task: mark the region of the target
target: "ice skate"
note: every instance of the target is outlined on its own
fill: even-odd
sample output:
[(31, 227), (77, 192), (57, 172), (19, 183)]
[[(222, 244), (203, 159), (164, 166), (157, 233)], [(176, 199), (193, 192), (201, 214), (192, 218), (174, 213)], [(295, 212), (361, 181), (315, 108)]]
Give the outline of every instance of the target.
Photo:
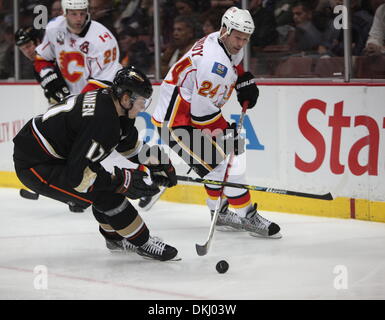
[[(234, 212), (228, 209), (229, 204), (227, 199), (223, 199), (217, 220), (216, 225), (216, 229), (220, 231), (243, 231), (243, 225), (242, 218), (240, 217)], [(214, 211), (215, 210), (211, 210), (211, 217), (213, 217)]]
[(126, 239), (119, 240), (105, 239), (106, 241), (106, 246), (110, 251), (111, 252), (120, 252), (125, 253), (136, 252), (137, 247), (132, 244)]
[(165, 243), (160, 239), (156, 237), (152, 237), (150, 236), (148, 241), (143, 245), (137, 248), (137, 253), (142, 256), (148, 258), (163, 261), (169, 261), (167, 260), (177, 261), (182, 260), (176, 256), (178, 252), (177, 249)]
[(282, 236), (279, 231), (280, 231), (280, 227), (275, 223), (268, 220), (260, 215), (257, 211), (257, 204), (255, 203), (253, 207), (246, 215), (246, 217), (242, 219), (243, 223), (244, 230), (248, 231), (250, 235), (257, 237), (277, 238), (281, 238)]
[(151, 197), (144, 197), (140, 198), (138, 205), (139, 207), (145, 211), (147, 211), (151, 209), (151, 208), (156, 202), (164, 192), (167, 189), (164, 187), (160, 187), (160, 192), (155, 195)]

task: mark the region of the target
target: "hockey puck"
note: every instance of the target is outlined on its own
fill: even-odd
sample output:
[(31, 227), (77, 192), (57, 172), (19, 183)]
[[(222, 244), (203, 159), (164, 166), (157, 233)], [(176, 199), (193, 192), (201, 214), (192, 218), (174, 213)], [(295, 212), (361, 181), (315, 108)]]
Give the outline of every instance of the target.
[(39, 198), (39, 194), (32, 192), (29, 191), (25, 189), (20, 189), (19, 193), (21, 197), (32, 200), (37, 200)]
[(229, 264), (224, 260), (219, 261), (216, 265), (216, 269), (218, 273), (226, 273), (229, 268)]

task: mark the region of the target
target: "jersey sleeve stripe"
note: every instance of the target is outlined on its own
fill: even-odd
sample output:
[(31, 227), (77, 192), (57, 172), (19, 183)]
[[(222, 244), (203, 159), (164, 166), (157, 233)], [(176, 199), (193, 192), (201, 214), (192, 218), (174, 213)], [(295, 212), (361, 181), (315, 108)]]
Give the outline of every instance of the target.
[(32, 122), (32, 132), (34, 136), (37, 140), (39, 144), (43, 149), (45, 152), (54, 157), (60, 159), (64, 159), (64, 157), (60, 156), (51, 145), (39, 131), (37, 128), (35, 121), (35, 117)]
[(95, 80), (96, 79), (91, 79), (88, 81), (91, 85), (92, 84), (96, 85), (101, 88), (105, 88), (109, 87), (109, 86), (101, 81)]

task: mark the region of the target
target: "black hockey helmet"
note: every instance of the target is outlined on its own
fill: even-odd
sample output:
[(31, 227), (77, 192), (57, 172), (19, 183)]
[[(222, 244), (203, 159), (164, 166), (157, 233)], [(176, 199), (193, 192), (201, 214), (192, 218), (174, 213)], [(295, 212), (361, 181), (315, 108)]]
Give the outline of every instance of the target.
[(30, 27), (26, 27), (18, 29), (15, 34), (15, 44), (18, 46), (22, 45), (30, 41), (33, 41), (37, 46), (37, 41), (41, 39), (39, 35), (39, 32), (31, 26)]
[(147, 99), (151, 97), (153, 90), (152, 85), (150, 81), (145, 74), (140, 71), (133, 66), (128, 66), (119, 70), (115, 76), (112, 87), (113, 92), (116, 97), (119, 98), (126, 92), (131, 96), (136, 95), (141, 96)]

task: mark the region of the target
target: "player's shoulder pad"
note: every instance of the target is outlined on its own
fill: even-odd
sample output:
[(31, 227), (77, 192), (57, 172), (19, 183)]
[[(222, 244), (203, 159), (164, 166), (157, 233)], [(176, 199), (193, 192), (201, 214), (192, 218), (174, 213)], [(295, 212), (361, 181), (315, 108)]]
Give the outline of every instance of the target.
[[(93, 34), (93, 36), (98, 38), (100, 43), (105, 43), (108, 41), (103, 41), (103, 39), (107, 40), (107, 39), (115, 41), (117, 41), (111, 30), (110, 30), (107, 28), (102, 24), (96, 21), (93, 20), (92, 19), (90, 28), (89, 33)], [(102, 37), (107, 34), (109, 34), (110, 38)]]
[(61, 28), (65, 28), (65, 26), (66, 20), (64, 16), (59, 16), (54, 18), (49, 21), (46, 27), (46, 32), (52, 31), (52, 30)]

